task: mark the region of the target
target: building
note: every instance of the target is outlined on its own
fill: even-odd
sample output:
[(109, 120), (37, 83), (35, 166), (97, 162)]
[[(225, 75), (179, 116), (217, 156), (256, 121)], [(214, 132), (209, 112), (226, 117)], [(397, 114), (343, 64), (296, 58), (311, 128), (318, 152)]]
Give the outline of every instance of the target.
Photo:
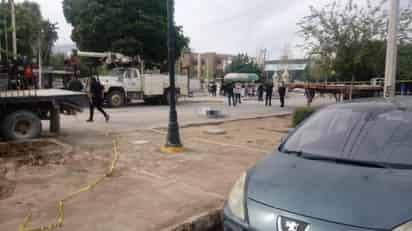
[(290, 79), (293, 81), (304, 81), (305, 79), (305, 71), (308, 66), (310, 62), (309, 59), (289, 59), (285, 57), (279, 60), (277, 60), (265, 61), (265, 75), (272, 77), (276, 71), (277, 75), (281, 75), (286, 69), (288, 71), (290, 75)]
[(229, 65), (235, 56), (226, 54), (219, 54), (214, 52), (202, 53), (196, 53), (188, 52), (183, 54), (177, 62), (177, 73), (186, 75), (189, 74), (191, 79), (192, 78), (205, 81), (209, 80), (213, 80), (217, 78), (223, 78), (227, 65)]

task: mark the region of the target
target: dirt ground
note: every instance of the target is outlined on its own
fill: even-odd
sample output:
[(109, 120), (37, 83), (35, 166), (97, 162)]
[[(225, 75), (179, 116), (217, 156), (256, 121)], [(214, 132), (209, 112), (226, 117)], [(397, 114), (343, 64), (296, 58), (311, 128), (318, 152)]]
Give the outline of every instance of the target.
[[(160, 152), (160, 146), (165, 143), (164, 129), (146, 130), (123, 134), (108, 134), (97, 133), (78, 143), (73, 143), (71, 137), (63, 137), (58, 141), (41, 141), (17, 145), (0, 144), (0, 230), (15, 230), (30, 210), (33, 214), (31, 228), (56, 222), (57, 203), (69, 193), (77, 190), (105, 173), (112, 159), (112, 142), (114, 137), (118, 140), (120, 157), (114, 175), (104, 181), (91, 190), (80, 195), (67, 202), (64, 211), (64, 220), (61, 230), (87, 231), (165, 230), (194, 216), (221, 207), (230, 189), (240, 174), (266, 155), (270, 153), (290, 126), (290, 117), (278, 117), (265, 119), (230, 122), (215, 126), (190, 127), (181, 130), (182, 140), (186, 148), (185, 152), (177, 154), (167, 154)], [(214, 135), (206, 134), (210, 131), (220, 130), (224, 134)]]

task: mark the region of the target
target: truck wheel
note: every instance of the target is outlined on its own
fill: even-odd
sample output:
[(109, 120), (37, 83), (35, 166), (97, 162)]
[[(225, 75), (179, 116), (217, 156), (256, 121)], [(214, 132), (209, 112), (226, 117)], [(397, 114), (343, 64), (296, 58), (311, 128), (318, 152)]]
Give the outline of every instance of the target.
[(41, 133), (41, 121), (39, 117), (35, 113), (28, 111), (18, 111), (9, 115), (3, 120), (2, 125), (2, 131), (3, 135), (6, 140), (17, 140), (32, 139), (40, 137)]
[(108, 102), (110, 107), (115, 108), (123, 106), (125, 102), (125, 98), (124, 94), (120, 91), (118, 91), (116, 90), (109, 93), (108, 98)]
[[(169, 90), (168, 89), (165, 93), (163, 99), (164, 97), (164, 104), (169, 105), (171, 104), (171, 91)], [(176, 93), (175, 99), (177, 105), (178, 102), (178, 95)]]

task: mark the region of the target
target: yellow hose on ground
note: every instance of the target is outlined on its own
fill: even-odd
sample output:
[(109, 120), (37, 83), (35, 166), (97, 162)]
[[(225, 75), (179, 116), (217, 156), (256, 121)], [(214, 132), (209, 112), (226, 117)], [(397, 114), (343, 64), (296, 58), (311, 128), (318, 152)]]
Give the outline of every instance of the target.
[(79, 190), (68, 195), (58, 203), (57, 214), (57, 222), (53, 224), (49, 224), (49, 225), (38, 228), (30, 229), (30, 224), (32, 216), (31, 210), (25, 218), (22, 224), (19, 224), (18, 231), (48, 231), (53, 230), (59, 228), (63, 226), (64, 217), (63, 213), (64, 209), (64, 203), (76, 197), (80, 194), (91, 190), (92, 189), (104, 180), (112, 176), (114, 172), (116, 166), (119, 159), (118, 142), (115, 138), (113, 141), (113, 158), (110, 167), (106, 173), (102, 176), (98, 178), (92, 183), (80, 189)]

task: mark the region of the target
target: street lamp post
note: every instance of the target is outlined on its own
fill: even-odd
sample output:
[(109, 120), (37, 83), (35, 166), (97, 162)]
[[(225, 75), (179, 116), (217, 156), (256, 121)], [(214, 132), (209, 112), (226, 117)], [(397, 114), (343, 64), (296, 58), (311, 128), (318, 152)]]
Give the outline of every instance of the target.
[(391, 0), (391, 9), (389, 21), (389, 26), (387, 46), (386, 61), (385, 79), (384, 98), (391, 98), (395, 97), (396, 91), (396, 81), (397, 59), (397, 50), (398, 48), (397, 43), (397, 39), (399, 23), (399, 7), (400, 3), (399, 0)]
[(167, 0), (168, 27), (168, 60), (170, 83), (170, 88), (168, 97), (170, 97), (170, 108), (169, 123), (168, 128), (167, 141), (166, 146), (162, 147), (162, 151), (167, 152), (179, 152), (183, 151), (183, 146), (180, 139), (177, 111), (176, 108), (176, 99), (175, 76), (175, 67), (176, 45), (176, 32), (174, 22), (174, 0)]

